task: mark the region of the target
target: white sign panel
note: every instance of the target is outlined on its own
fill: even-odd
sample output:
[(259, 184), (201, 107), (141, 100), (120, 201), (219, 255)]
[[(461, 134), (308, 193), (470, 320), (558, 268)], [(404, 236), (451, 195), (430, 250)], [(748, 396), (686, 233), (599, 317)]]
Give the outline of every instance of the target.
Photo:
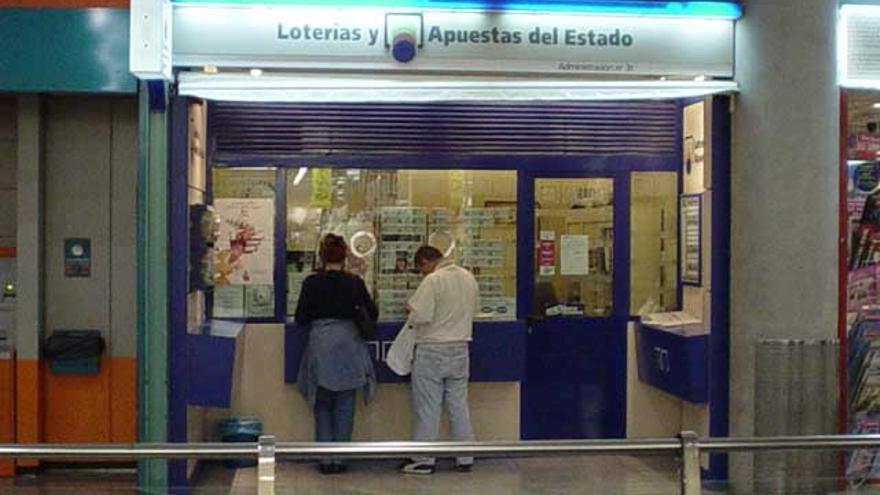
[(130, 2), (129, 70), (136, 76), (143, 79), (172, 79), (171, 36), (172, 8), (170, 1), (165, 0), (149, 1), (135, 1)]
[(216, 65), (220, 66), (394, 70), (564, 73), (568, 74), (589, 73), (636, 75), (700, 75), (732, 77), (733, 53), (733, 21), (716, 19), (658, 18), (631, 16), (595, 16), (579, 15), (434, 11), (404, 12), (365, 8), (325, 9), (294, 7), (265, 7), (174, 5), (173, 53), (175, 66)]
[(839, 59), (842, 84), (846, 86), (873, 86), (880, 85), (880, 6), (858, 5), (846, 5), (841, 8), (840, 29), (840, 41), (843, 52)]
[(681, 279), (683, 283), (694, 285), (702, 285), (702, 196), (698, 194), (681, 195), (680, 202), (680, 240), (682, 249), (681, 268)]

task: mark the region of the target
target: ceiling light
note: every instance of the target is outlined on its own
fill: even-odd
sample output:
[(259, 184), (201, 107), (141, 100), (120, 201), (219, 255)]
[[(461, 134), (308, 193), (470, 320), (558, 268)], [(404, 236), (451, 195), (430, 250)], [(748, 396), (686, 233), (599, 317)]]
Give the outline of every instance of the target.
[(301, 183), (305, 176), (307, 172), (307, 167), (300, 167), (294, 179), (293, 186), (297, 186)]
[(257, 79), (246, 73), (209, 75), (201, 73), (184, 72), (179, 75), (179, 94), (214, 100), (264, 102), (364, 102), (407, 101), (516, 100), (521, 101), (552, 100), (615, 100), (685, 98), (737, 91), (736, 81), (708, 80), (701, 82), (690, 80), (589, 81), (581, 80), (546, 80), (516, 79), (502, 80), (484, 77), (396, 77), (388, 75), (381, 77), (331, 77), (297, 73), (266, 73)]
[(264, 0), (173, 0), (173, 4), (206, 5), (219, 4), (265, 8), (265, 4), (288, 6), (300, 6), (334, 8), (356, 7), (360, 8), (371, 7), (386, 9), (426, 9), (492, 11), (502, 8), (509, 11), (522, 12), (551, 12), (574, 13), (592, 15), (618, 15), (705, 18), (736, 20), (742, 16), (743, 8), (735, 1), (703, 0), (690, 1), (672, 0), (639, 1), (625, 0), (594, 0), (587, 2), (576, 0), (537, 1), (531, 0), (508, 0), (501, 2), (494, 0), (272, 0), (268, 2)]

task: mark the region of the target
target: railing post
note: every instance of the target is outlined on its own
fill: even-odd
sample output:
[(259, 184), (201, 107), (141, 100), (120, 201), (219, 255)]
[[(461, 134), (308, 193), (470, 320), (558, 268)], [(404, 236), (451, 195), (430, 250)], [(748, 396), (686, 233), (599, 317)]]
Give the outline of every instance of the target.
[(258, 449), (258, 465), (257, 474), (258, 478), (257, 495), (275, 495), (275, 437), (271, 435), (259, 436)]
[(680, 435), (682, 447), (681, 490), (681, 495), (701, 495), (701, 474), (699, 445), (698, 442), (699, 438), (695, 432), (691, 431), (682, 431)]

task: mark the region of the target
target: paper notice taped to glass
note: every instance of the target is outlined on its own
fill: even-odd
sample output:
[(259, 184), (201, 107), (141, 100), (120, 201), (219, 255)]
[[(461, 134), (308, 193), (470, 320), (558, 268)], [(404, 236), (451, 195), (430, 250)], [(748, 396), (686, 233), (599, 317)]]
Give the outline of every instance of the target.
[(562, 275), (589, 275), (589, 236), (585, 235), (561, 235), (561, 264), (560, 271)]

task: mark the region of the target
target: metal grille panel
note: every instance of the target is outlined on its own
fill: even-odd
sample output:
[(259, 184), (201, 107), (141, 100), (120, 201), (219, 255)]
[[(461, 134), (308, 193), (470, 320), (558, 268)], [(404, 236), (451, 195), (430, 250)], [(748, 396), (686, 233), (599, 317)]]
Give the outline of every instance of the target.
[(519, 104), (515, 103), (354, 104), (315, 104), (215, 102), (212, 116), (215, 160), (237, 156), (268, 157), (308, 155), (371, 155), (419, 153), (495, 155), (621, 155), (672, 156), (676, 153), (677, 107), (675, 101), (649, 101), (645, 102), (579, 102)]

